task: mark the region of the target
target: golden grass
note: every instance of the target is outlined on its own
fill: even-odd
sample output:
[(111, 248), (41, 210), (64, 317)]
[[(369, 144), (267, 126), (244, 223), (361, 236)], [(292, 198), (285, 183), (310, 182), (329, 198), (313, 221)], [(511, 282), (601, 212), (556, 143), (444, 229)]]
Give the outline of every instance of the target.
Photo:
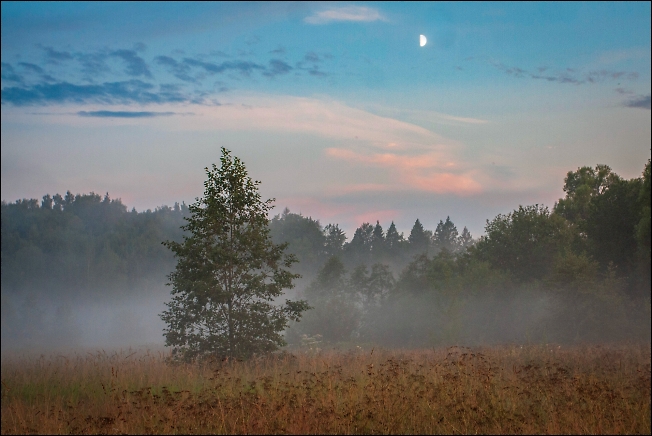
[(2, 358), (2, 434), (31, 433), (119, 434), (124, 433), (423, 433), (650, 433), (650, 346), (590, 347), (567, 348), (542, 346), (472, 349), (456, 347), (435, 350), (322, 352), (315, 354), (299, 352), (241, 362), (216, 362), (200, 365), (168, 365), (163, 353), (124, 352), (33, 358)]

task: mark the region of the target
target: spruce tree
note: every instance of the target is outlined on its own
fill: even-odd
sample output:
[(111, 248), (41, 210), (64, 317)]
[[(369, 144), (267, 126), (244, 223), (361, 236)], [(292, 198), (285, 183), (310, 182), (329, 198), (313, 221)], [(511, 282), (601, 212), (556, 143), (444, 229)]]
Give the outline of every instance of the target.
[(417, 253), (423, 253), (427, 252), (429, 245), (429, 238), (425, 231), (423, 226), (417, 218), (414, 225), (408, 238), (410, 244), (411, 250)]
[(451, 252), (455, 252), (458, 251), (459, 236), (457, 228), (450, 219), (448, 216), (444, 223), (441, 219), (435, 231), (434, 240), (435, 245), (440, 249), (445, 249)]
[(384, 255), (386, 246), (385, 242), (385, 236), (382, 227), (379, 223), (378, 220), (372, 234), (372, 250), (375, 257), (376, 258), (382, 257)]
[(288, 244), (275, 245), (269, 236), (268, 216), (273, 200), (262, 201), (257, 186), (261, 183), (250, 178), (242, 161), (222, 147), (221, 167), (206, 168), (208, 178), (204, 184), (204, 196), (189, 207), (190, 216), (186, 218), (187, 224), (181, 227), (188, 233), (182, 243), (170, 241), (162, 243), (172, 250), (178, 260), (175, 271), (168, 276), (172, 287), (172, 301), (165, 304), (170, 308), (159, 315), (169, 325), (165, 330), (166, 346), (173, 346), (173, 352), (185, 361), (208, 356), (246, 358), (255, 353), (270, 352), (285, 344), (282, 333), (290, 320), (298, 321), (302, 312), (309, 308), (305, 301), (287, 301), (282, 305), (274, 304), (275, 299), (283, 294), (283, 289), (293, 288), (293, 280), (299, 277), (288, 270), (296, 260), (294, 256), (283, 252)]
[(388, 248), (393, 252), (397, 251), (400, 245), (404, 240), (403, 233), (399, 234), (393, 221), (392, 221), (390, 226), (387, 231), (385, 240)]

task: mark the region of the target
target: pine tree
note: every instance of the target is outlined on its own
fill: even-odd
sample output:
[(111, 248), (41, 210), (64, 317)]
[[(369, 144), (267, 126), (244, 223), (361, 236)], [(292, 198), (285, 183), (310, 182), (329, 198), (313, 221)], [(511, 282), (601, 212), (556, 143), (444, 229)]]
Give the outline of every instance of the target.
[(189, 206), (190, 215), (182, 228), (188, 232), (182, 243), (170, 241), (162, 243), (172, 250), (178, 260), (176, 270), (168, 276), (172, 287), (172, 301), (165, 304), (170, 308), (159, 316), (169, 325), (165, 330), (166, 345), (174, 348), (173, 352), (186, 360), (212, 355), (245, 358), (253, 354), (273, 351), (284, 344), (282, 333), (291, 319), (297, 321), (308, 307), (305, 301), (287, 301), (284, 305), (273, 305), (274, 300), (283, 294), (283, 289), (293, 288), (293, 280), (299, 276), (288, 270), (296, 260), (294, 256), (284, 253), (286, 244), (274, 245), (269, 235), (268, 216), (273, 200), (262, 201), (257, 186), (260, 182), (253, 182), (240, 159), (232, 157), (229, 151), (222, 147), (221, 167), (206, 168), (207, 176), (203, 198), (197, 198), (195, 203)]
[(473, 245), (474, 242), (471, 233), (467, 228), (466, 225), (463, 229), (462, 234), (459, 236), (458, 241), (459, 246), (464, 250), (465, 249)]
[(456, 227), (448, 216), (445, 222), (440, 220), (435, 231), (434, 239), (434, 243), (438, 248), (447, 250), (451, 252), (456, 252), (458, 249), (458, 231)]
[(340, 254), (343, 248), (343, 245), (347, 238), (343, 230), (340, 229), (338, 224), (328, 224), (323, 230), (325, 238), (325, 250), (328, 256), (332, 256)]
[(385, 236), (382, 227), (379, 223), (379, 220), (373, 230), (372, 237), (372, 250), (377, 258), (378, 257), (383, 255), (385, 250)]
[(408, 240), (413, 251), (417, 253), (423, 253), (427, 252), (429, 244), (429, 239), (423, 226), (417, 218), (414, 225), (408, 238)]
[(355, 265), (368, 263), (370, 260), (373, 238), (373, 231), (374, 227), (369, 223), (364, 223), (358, 228), (357, 228), (351, 241), (346, 247), (346, 251)]
[(393, 221), (387, 231), (385, 240), (388, 248), (393, 252), (397, 251), (401, 244), (404, 240), (403, 233), (399, 234)]

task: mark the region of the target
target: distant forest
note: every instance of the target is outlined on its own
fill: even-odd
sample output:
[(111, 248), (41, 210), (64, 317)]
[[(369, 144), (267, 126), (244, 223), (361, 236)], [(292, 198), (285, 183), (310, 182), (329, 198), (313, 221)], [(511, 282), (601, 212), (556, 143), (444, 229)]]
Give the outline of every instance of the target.
[[(466, 228), (459, 230), (449, 218), (441, 221), (433, 231), (425, 229), (417, 218), (408, 236), (398, 232), (393, 222), (385, 229), (379, 222), (362, 224), (349, 240), (337, 224), (322, 225), (318, 220), (285, 210), (269, 220), (270, 234), (275, 243), (288, 243), (288, 250), (300, 259), (294, 270), (304, 276), (297, 292), (315, 308), (286, 333), (288, 342), (308, 344), (363, 341), (391, 346), (431, 346), (454, 343), (490, 343), (535, 340), (564, 342), (595, 341), (650, 340), (650, 163), (649, 159), (641, 177), (625, 180), (605, 166), (583, 167), (568, 173), (564, 181), (565, 196), (550, 209), (540, 205), (520, 206), (510, 213), (487, 221), (484, 235), (475, 240)], [(21, 313), (12, 302), (20, 295), (47, 295), (66, 301), (123, 298), (163, 286), (165, 275), (174, 270), (175, 260), (161, 241), (182, 241), (187, 205), (175, 204), (141, 212), (131, 211), (119, 200), (93, 193), (73, 195), (70, 191), (64, 195), (45, 195), (41, 200), (25, 199), (1, 205), (2, 336), (21, 333)]]

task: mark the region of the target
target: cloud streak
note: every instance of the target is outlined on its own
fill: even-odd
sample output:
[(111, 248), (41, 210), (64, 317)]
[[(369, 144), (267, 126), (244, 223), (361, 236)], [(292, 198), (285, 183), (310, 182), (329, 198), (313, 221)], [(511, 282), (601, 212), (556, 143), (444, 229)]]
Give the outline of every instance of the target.
[(191, 101), (192, 99), (173, 88), (163, 86), (157, 87), (151, 84), (138, 80), (130, 80), (118, 82), (106, 82), (101, 84), (81, 85), (72, 84), (67, 82), (45, 83), (23, 87), (3, 87), (1, 93), (2, 104), (8, 103), (18, 106), (26, 106), (71, 103), (129, 104), (134, 103), (142, 104), (161, 103), (178, 103)]
[(149, 78), (153, 77), (144, 59), (137, 55), (136, 51), (130, 50), (117, 50), (113, 52), (112, 51), (111, 55), (122, 59), (126, 63), (125, 74), (136, 77), (140, 76), (144, 76)]
[(279, 96), (237, 94), (232, 97), (239, 104), (225, 104), (217, 108), (209, 106), (197, 109), (199, 117), (187, 121), (193, 123), (192, 128), (203, 130), (205, 126), (235, 130), (267, 130), (288, 132), (304, 132), (347, 141), (363, 142), (373, 147), (386, 148), (388, 143), (395, 143), (403, 147), (448, 147), (454, 143), (425, 128), (391, 118), (376, 115), (361, 109), (353, 108), (337, 101), (299, 97)]
[(536, 73), (514, 66), (508, 66), (502, 63), (495, 61), (490, 61), (490, 64), (499, 70), (511, 76), (519, 78), (528, 78), (566, 84), (573, 84), (578, 85), (590, 83), (598, 83), (607, 80), (636, 80), (640, 75), (636, 72), (618, 71), (601, 69), (582, 73), (570, 68), (553, 73), (543, 74), (550, 69), (547, 67), (538, 67)]
[[(482, 191), (481, 185), (467, 172), (455, 171), (456, 164), (446, 160), (442, 153), (431, 152), (413, 156), (407, 156), (394, 153), (381, 153), (363, 154), (351, 150), (338, 148), (330, 148), (326, 150), (327, 156), (349, 162), (385, 168), (398, 175), (399, 181), (404, 184), (403, 188), (413, 189), (440, 194), (469, 195), (477, 194)], [(375, 190), (381, 188), (376, 185), (368, 185), (370, 189)]]
[(270, 77), (272, 77), (289, 73), (293, 68), (285, 62), (281, 60), (276, 59), (272, 59), (269, 63), (270, 67), (269, 70), (264, 72), (263, 75)]
[(362, 22), (385, 21), (387, 20), (383, 17), (377, 9), (367, 7), (353, 6), (348, 6), (344, 7), (334, 8), (317, 12), (305, 18), (303, 22), (316, 25), (327, 24), (333, 22)]
[(651, 95), (648, 94), (647, 96), (638, 96), (623, 103), (623, 106), (631, 108), (637, 108), (651, 110)]
[(23, 78), (15, 70), (12, 65), (8, 63), (2, 62), (1, 65), (1, 76), (2, 80), (4, 80), (19, 83), (23, 83)]
[(162, 112), (140, 111), (111, 111), (104, 110), (100, 111), (81, 111), (77, 112), (77, 116), (87, 117), (110, 118), (150, 118), (164, 116), (168, 116), (175, 115), (175, 112)]

